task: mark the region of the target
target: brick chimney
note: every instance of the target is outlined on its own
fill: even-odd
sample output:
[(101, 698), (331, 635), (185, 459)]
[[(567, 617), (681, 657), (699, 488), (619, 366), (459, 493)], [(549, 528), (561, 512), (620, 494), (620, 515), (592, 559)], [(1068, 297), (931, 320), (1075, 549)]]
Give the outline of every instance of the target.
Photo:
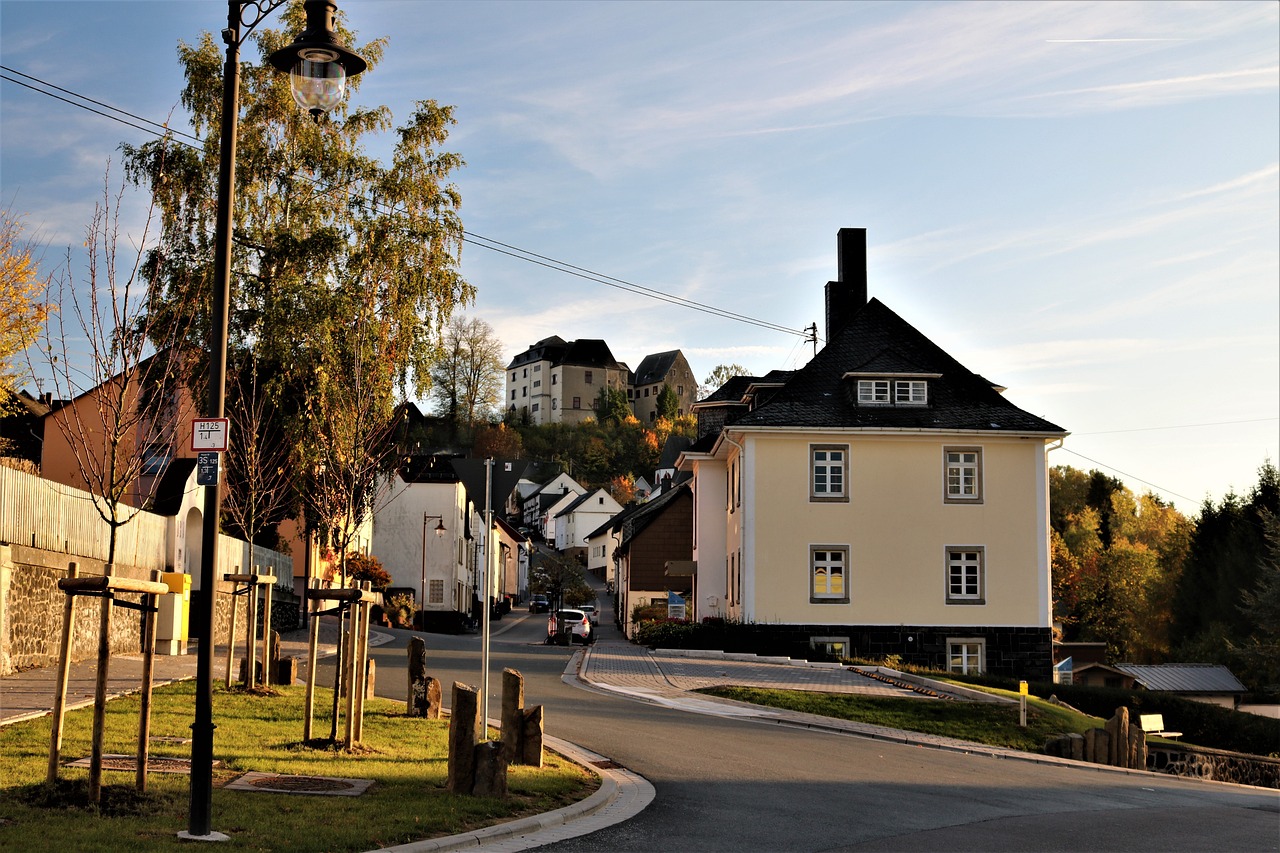
[(838, 232), (838, 280), (828, 282), (825, 289), (826, 315), (826, 341), (830, 341), (839, 331), (866, 303), (868, 299), (866, 241), (866, 228), (841, 228)]

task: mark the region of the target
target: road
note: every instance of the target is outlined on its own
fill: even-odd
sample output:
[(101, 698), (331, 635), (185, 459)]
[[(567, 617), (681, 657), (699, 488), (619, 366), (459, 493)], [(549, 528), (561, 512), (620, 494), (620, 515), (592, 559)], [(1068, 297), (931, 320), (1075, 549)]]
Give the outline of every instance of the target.
[[(637, 817), (615, 827), (541, 849), (564, 851), (933, 851), (1067, 851), (1098, 850), (1135, 851), (1280, 850), (1280, 794), (1233, 786), (1042, 765), (792, 729), (665, 708), (567, 684), (561, 678), (575, 650), (540, 644), (547, 620), (518, 611), (497, 622), (491, 646), (491, 717), (498, 717), (502, 668), (515, 668), (525, 675), (527, 705), (544, 704), (546, 731), (608, 757), (647, 778), (656, 787), (656, 801)], [(454, 680), (480, 685), (480, 637), (427, 634), (428, 669), (448, 690)], [(404, 700), (407, 632), (393, 632), (396, 640), (376, 649), (378, 695)], [(603, 625), (600, 641), (621, 640), (612, 625)]]

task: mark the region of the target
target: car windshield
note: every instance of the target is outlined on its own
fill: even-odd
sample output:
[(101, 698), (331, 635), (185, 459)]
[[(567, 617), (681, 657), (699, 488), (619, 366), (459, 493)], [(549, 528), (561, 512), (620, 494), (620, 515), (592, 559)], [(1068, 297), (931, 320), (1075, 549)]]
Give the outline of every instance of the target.
[(581, 621), (585, 618), (585, 614), (581, 611), (575, 610), (562, 610), (557, 613), (557, 618), (564, 621), (568, 621), (572, 622), (577, 621)]

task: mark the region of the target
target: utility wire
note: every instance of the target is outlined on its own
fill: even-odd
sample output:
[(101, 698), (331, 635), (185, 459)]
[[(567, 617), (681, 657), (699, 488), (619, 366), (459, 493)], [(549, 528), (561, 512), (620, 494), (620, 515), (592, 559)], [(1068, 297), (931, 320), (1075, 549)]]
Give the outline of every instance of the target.
[(1076, 436), (1087, 436), (1117, 434), (1136, 432), (1147, 432), (1152, 431), (1232, 425), (1269, 422), (1280, 420), (1280, 418), (1260, 418), (1254, 419), (1222, 422), (1178, 425), (1126, 429), (1083, 433), (1072, 433)]
[(1064, 446), (1057, 449), (1064, 451), (1094, 464), (1115, 472), (1123, 476), (1144, 484), (1159, 492), (1183, 499), (1194, 503), (1196, 500), (1164, 488), (1148, 481), (1096, 460), (1079, 453)]
[[(805, 336), (807, 332), (692, 300), (562, 261), (463, 229), (464, 241), (477, 247), (599, 284), (680, 307), (790, 335)], [(0, 69), (18, 75), (55, 90), (152, 126), (146, 127), (4, 75), (0, 77), (57, 100), (154, 135), (173, 138), (175, 142), (198, 150), (198, 145), (174, 137), (181, 136), (202, 144), (201, 138), (139, 116), (0, 64)], [(314, 178), (298, 175), (328, 193)], [(369, 203), (391, 212), (395, 211), (375, 201)], [(355, 197), (351, 191), (341, 191), (350, 197)]]

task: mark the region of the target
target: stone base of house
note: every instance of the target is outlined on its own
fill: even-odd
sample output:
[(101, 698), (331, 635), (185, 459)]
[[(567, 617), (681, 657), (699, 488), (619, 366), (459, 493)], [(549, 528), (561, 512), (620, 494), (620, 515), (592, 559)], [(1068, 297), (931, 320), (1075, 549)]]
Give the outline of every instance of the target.
[(830, 659), (833, 649), (844, 657), (877, 659), (896, 654), (901, 663), (943, 670), (949, 668), (949, 644), (959, 641), (978, 641), (982, 645), (982, 671), (994, 675), (1037, 681), (1050, 681), (1052, 676), (1051, 629), (1037, 627), (812, 625), (755, 624), (727, 641), (732, 645), (748, 645), (752, 648), (728, 648), (724, 650), (815, 660)]

